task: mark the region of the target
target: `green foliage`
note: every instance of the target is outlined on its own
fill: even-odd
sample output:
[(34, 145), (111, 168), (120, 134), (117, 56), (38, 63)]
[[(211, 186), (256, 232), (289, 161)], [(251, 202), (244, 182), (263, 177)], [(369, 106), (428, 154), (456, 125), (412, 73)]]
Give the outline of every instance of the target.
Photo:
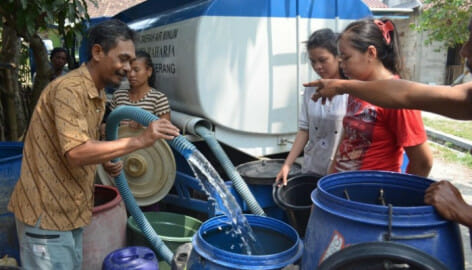
[(465, 43), (469, 36), (468, 25), (472, 12), (472, 0), (424, 0), (424, 10), (422, 11), (418, 25), (411, 25), (412, 28), (421, 32), (426, 31), (428, 35), (428, 39), (424, 41), (426, 44), (430, 44), (434, 41), (442, 42), (448, 47), (454, 47)]
[[(52, 27), (57, 28), (64, 41), (65, 48), (74, 48), (73, 44), (76, 38), (80, 39), (84, 25), (89, 18), (87, 11), (87, 4), (92, 3), (97, 6), (97, 0), (0, 0), (0, 29), (3, 33), (0, 54), (0, 61), (16, 64), (20, 69), (14, 69), (14, 74), (8, 74), (4, 80), (17, 81), (19, 74), (21, 83), (28, 83), (28, 79), (22, 80), (21, 77), (28, 76), (28, 70), (20, 68), (28, 61), (29, 50), (31, 50), (36, 64), (36, 76), (31, 93), (31, 97), (27, 102), (31, 113), (41, 92), (48, 82), (51, 68), (48, 64), (48, 54), (39, 34)], [(0, 122), (0, 131), (5, 130), (10, 132), (5, 137), (14, 140), (18, 139), (18, 135), (22, 133), (17, 120), (19, 112), (14, 99), (19, 90), (16, 83), (6, 83), (4, 92), (14, 94), (4, 95), (0, 92), (0, 99), (9, 105), (4, 107), (5, 119), (10, 119), (7, 124), (10, 125), (5, 129), (1, 129), (4, 125), (3, 121)], [(28, 50), (21, 50), (23, 57), (18, 58), (15, 54), (19, 51), (20, 46), (23, 42), (29, 46)], [(29, 115), (21, 119), (29, 119)], [(18, 42), (21, 37), (22, 42)], [(3, 134), (0, 134), (1, 139)]]
[[(87, 12), (87, 8), (88, 2), (97, 5), (96, 0), (0, 0), (2, 3), (0, 6), (0, 30), (6, 25), (15, 32), (17, 36), (13, 36), (9, 39), (14, 39), (20, 36), (27, 45), (28, 43), (35, 57), (40, 57), (35, 59), (36, 63), (48, 63), (47, 54), (38, 52), (42, 49), (39, 47), (32, 47), (31, 43), (33, 38), (39, 38), (39, 33), (45, 33), (52, 28), (56, 28), (64, 43), (59, 46), (65, 47), (71, 51), (73, 50), (76, 40), (80, 40), (84, 28), (83, 24), (89, 19)], [(2, 47), (0, 51), (0, 59), (6, 59), (5, 55), (12, 51), (17, 51), (10, 46), (9, 48)], [(37, 65), (36, 74), (47, 72), (47, 66), (42, 65)], [(28, 58), (29, 54), (28, 50), (22, 50), (25, 54), (20, 58), (21, 63), (16, 64), (20, 66), (25, 64), (24, 58)], [(25, 82), (30, 80), (20, 77), (20, 79)], [(19, 74), (28, 76), (27, 71)], [(43, 84), (42, 80), (39, 85)]]
[[(24, 0), (2, 0), (2, 4), (0, 8), (0, 26), (4, 23), (15, 29), (17, 33), (27, 41), (40, 30), (46, 29), (56, 24), (60, 33), (66, 35), (80, 34), (82, 29), (82, 24), (89, 19), (87, 12), (87, 0), (36, 0), (32, 1)], [(96, 0), (92, 0), (91, 3), (96, 4)]]

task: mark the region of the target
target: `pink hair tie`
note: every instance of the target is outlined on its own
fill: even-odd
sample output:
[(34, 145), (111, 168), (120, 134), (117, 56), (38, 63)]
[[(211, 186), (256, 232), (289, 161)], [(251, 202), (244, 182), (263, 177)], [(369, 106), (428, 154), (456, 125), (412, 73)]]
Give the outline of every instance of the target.
[(391, 21), (382, 22), (382, 21), (377, 19), (373, 21), (379, 28), (381, 31), (385, 40), (386, 40), (387, 45), (390, 45), (391, 41), (390, 32), (395, 30), (394, 26)]

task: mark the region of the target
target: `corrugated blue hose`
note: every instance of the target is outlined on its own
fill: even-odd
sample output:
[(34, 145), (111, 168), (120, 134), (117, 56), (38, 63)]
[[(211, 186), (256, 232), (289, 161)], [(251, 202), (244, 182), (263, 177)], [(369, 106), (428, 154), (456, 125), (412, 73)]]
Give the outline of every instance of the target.
[[(160, 257), (164, 259), (169, 265), (172, 263), (173, 253), (164, 243), (154, 230), (137, 204), (135, 199), (130, 190), (124, 172), (121, 172), (119, 176), (115, 177), (115, 183), (123, 199), (128, 210), (135, 220), (138, 226), (143, 233), (145, 237), (151, 244), (154, 249), (158, 252)], [(114, 140), (118, 138), (118, 127), (121, 120), (130, 119), (139, 123), (145, 126), (158, 119), (158, 117), (138, 107), (126, 106), (120, 106), (111, 112), (107, 119), (106, 132), (106, 140)], [(170, 145), (187, 159), (197, 148), (182, 136), (178, 136), (172, 140), (168, 141)], [(120, 159), (115, 159), (114, 163)]]
[(203, 126), (196, 126), (195, 130), (206, 142), (213, 153), (221, 164), (223, 168), (228, 176), (232, 181), (233, 185), (236, 190), (241, 196), (247, 204), (250, 211), (254, 214), (261, 216), (266, 216), (266, 215), (249, 189), (247, 185), (241, 177), (232, 163), (220, 145), (211, 131), (207, 127)]

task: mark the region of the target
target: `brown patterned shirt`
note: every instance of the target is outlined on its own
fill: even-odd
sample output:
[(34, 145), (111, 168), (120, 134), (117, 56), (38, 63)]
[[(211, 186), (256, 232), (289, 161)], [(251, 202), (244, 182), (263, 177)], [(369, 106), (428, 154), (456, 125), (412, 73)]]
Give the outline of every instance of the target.
[(85, 65), (51, 82), (44, 90), (40, 97), (33, 113), (25, 141), (20, 178), (12, 194), (9, 204), (9, 210), (14, 212), (16, 218), (25, 223), (34, 226), (40, 217), (40, 225), (41, 229), (66, 231), (85, 226), (90, 222), (92, 214), (95, 165), (90, 165), (72, 168), (68, 163), (64, 153), (90, 140), (97, 140), (99, 135), (99, 126), (104, 113), (106, 99), (104, 91), (96, 88), (88, 70)]

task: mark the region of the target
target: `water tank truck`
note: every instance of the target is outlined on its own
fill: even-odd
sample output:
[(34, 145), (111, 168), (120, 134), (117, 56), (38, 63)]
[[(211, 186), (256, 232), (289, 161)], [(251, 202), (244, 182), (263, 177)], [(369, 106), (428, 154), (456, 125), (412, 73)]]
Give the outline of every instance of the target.
[(172, 110), (210, 121), (217, 140), (230, 148), (253, 157), (258, 157), (281, 154), (288, 152), (295, 137), (303, 83), (317, 78), (308, 60), (304, 42), (313, 31), (327, 27), (339, 32), (351, 21), (371, 15), (370, 9), (360, 0), (181, 0), (176, 1), (156, 0), (144, 2), (115, 15), (138, 33), (136, 47), (150, 53), (155, 66), (157, 88), (168, 96)]

